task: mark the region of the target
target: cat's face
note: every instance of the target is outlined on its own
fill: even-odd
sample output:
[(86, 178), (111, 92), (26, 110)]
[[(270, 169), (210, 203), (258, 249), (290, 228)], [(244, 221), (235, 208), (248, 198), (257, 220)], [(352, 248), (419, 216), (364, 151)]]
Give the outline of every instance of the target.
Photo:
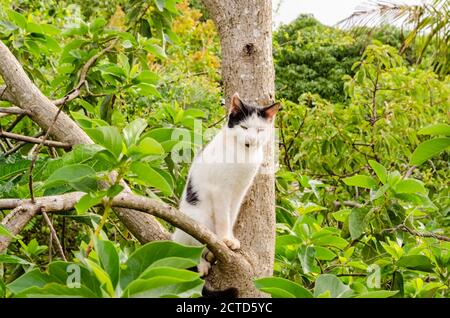
[(272, 125), (275, 116), (280, 108), (280, 104), (276, 103), (263, 108), (250, 106), (241, 101), (237, 93), (235, 93), (231, 100), (230, 112), (228, 117), (227, 132), (231, 137), (236, 138), (238, 143), (248, 148), (255, 147), (262, 147), (270, 140)]

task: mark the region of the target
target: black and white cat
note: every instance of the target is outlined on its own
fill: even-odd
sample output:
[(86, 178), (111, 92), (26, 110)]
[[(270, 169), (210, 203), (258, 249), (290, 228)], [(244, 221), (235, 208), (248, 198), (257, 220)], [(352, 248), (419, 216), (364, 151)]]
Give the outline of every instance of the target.
[[(179, 209), (215, 233), (230, 249), (235, 250), (240, 249), (240, 243), (233, 233), (233, 229), (243, 200), (257, 173), (260, 166), (263, 161), (264, 147), (271, 138), (274, 117), (280, 108), (280, 104), (276, 103), (264, 108), (246, 105), (235, 92), (231, 100), (227, 123), (194, 160), (191, 166)], [(177, 242), (189, 245), (201, 245), (198, 241), (181, 230), (177, 229), (172, 237)], [(198, 268), (199, 273), (203, 276), (207, 275), (211, 265), (206, 259), (202, 258)]]

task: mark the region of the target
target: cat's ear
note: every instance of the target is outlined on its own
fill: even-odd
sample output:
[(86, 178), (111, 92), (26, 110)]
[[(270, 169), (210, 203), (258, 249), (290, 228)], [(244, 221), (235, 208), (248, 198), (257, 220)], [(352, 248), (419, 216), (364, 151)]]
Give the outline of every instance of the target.
[(266, 119), (272, 120), (279, 110), (281, 110), (281, 104), (278, 102), (268, 106), (263, 109), (265, 116)]
[(244, 109), (244, 105), (239, 96), (237, 92), (231, 97), (231, 101), (230, 112), (232, 113), (236, 113), (242, 110), (243, 107)]

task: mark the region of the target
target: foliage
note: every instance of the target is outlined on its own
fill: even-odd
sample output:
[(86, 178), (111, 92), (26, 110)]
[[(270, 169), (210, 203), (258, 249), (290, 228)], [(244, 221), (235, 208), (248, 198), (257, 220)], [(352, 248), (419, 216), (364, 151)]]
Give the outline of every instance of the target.
[[(78, 145), (68, 152), (42, 148), (33, 171), (33, 188), (36, 196), (65, 193), (75, 190), (86, 192), (74, 210), (53, 216), (53, 224), (69, 262), (62, 262), (48, 241), (50, 229), (40, 216), (33, 219), (0, 257), (0, 297), (198, 297), (204, 284), (196, 273), (185, 270), (197, 264), (202, 249), (162, 241), (141, 246), (114, 215), (109, 215), (111, 199), (123, 190), (117, 182), (106, 190), (98, 187), (113, 169), (126, 181), (134, 192), (177, 206), (184, 187), (190, 161), (222, 122), (225, 111), (221, 106), (220, 65), (220, 44), (213, 22), (205, 17), (198, 1), (94, 1), (21, 1), (17, 3), (9, 0), (0, 2), (0, 39), (10, 47), (32, 79), (44, 93), (56, 100), (77, 88), (87, 61), (98, 56), (87, 71), (79, 97), (66, 103), (63, 109), (96, 143), (92, 145)], [(372, 37), (323, 26), (310, 16), (302, 16), (291, 24), (282, 27), (274, 33), (274, 54), (278, 94), (283, 100), (283, 109), (277, 117), (279, 141), (279, 170), (276, 176), (277, 206), (277, 232), (274, 276), (255, 280), (256, 287), (276, 297), (448, 297), (450, 255), (449, 234), (448, 112), (450, 101), (449, 79), (437, 74), (425, 57), (419, 64), (412, 50), (404, 57), (398, 53), (402, 43), (401, 32), (394, 28), (372, 29)], [(11, 147), (1, 139), (0, 148), (0, 198), (28, 198), (32, 145), (26, 144), (13, 154), (6, 153)], [(25, 135), (39, 134), (39, 129), (26, 117), (12, 131)], [(0, 116), (0, 127), (8, 127), (12, 119)], [(7, 230), (0, 226), (0, 236), (10, 236)], [(91, 240), (94, 247), (89, 256), (85, 255)], [(71, 283), (78, 283), (80, 288), (68, 288)], [(10, 107), (9, 103), (1, 102), (1, 107)], [(78, 282), (72, 275), (80, 273)]]

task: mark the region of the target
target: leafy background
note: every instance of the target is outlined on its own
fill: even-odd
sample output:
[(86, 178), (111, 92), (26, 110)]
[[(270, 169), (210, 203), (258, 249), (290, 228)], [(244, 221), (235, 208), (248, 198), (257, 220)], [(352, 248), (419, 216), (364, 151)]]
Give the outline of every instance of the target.
[[(89, 70), (80, 98), (67, 103), (64, 109), (91, 137), (98, 145), (76, 146), (71, 152), (44, 148), (40, 153), (33, 174), (35, 195), (48, 195), (77, 190), (87, 192), (74, 211), (53, 216), (52, 221), (69, 262), (63, 262), (49, 238), (50, 229), (40, 216), (32, 220), (0, 259), (0, 297), (199, 297), (204, 281), (188, 269), (198, 264), (202, 249), (169, 242), (155, 242), (141, 246), (112, 214), (102, 220), (99, 214), (109, 206), (95, 207), (104, 197), (111, 198), (122, 190), (118, 184), (100, 192), (96, 181), (106, 178), (108, 171), (117, 170), (136, 192), (177, 206), (190, 164), (173, 160), (172, 152), (180, 152), (191, 158), (202, 145), (197, 136), (205, 131), (204, 143), (222, 123), (226, 110), (221, 106), (220, 43), (213, 24), (197, 1), (156, 0), (152, 1), (95, 0), (91, 1), (19, 1), (1, 0), (0, 5), (0, 38), (12, 51), (41, 90), (53, 99), (61, 98), (78, 84), (82, 68), (91, 57), (111, 45)], [(323, 26), (311, 16), (304, 15), (273, 32), (277, 95), (284, 105), (277, 119), (280, 155), (276, 179), (277, 201), (277, 234), (274, 276), (254, 281), (257, 287), (275, 297), (448, 297), (450, 257), (448, 168), (450, 83), (447, 67), (436, 69), (434, 46), (443, 44), (431, 42), (421, 59), (420, 38), (400, 53), (405, 36), (401, 30), (391, 27), (340, 29)], [(28, 185), (32, 146), (27, 144), (12, 152), (13, 145), (2, 139), (0, 143), (0, 198), (29, 197)], [(39, 128), (25, 117), (12, 129), (15, 133), (39, 135)], [(93, 250), (87, 258), (84, 253), (98, 224), (106, 224), (94, 240)], [(0, 117), (0, 127), (7, 129), (11, 122), (10, 117)], [(203, 130), (199, 131), (194, 120), (201, 120)], [(8, 235), (6, 229), (0, 227), (0, 235)], [(10, 211), (2, 211), (2, 219)]]

